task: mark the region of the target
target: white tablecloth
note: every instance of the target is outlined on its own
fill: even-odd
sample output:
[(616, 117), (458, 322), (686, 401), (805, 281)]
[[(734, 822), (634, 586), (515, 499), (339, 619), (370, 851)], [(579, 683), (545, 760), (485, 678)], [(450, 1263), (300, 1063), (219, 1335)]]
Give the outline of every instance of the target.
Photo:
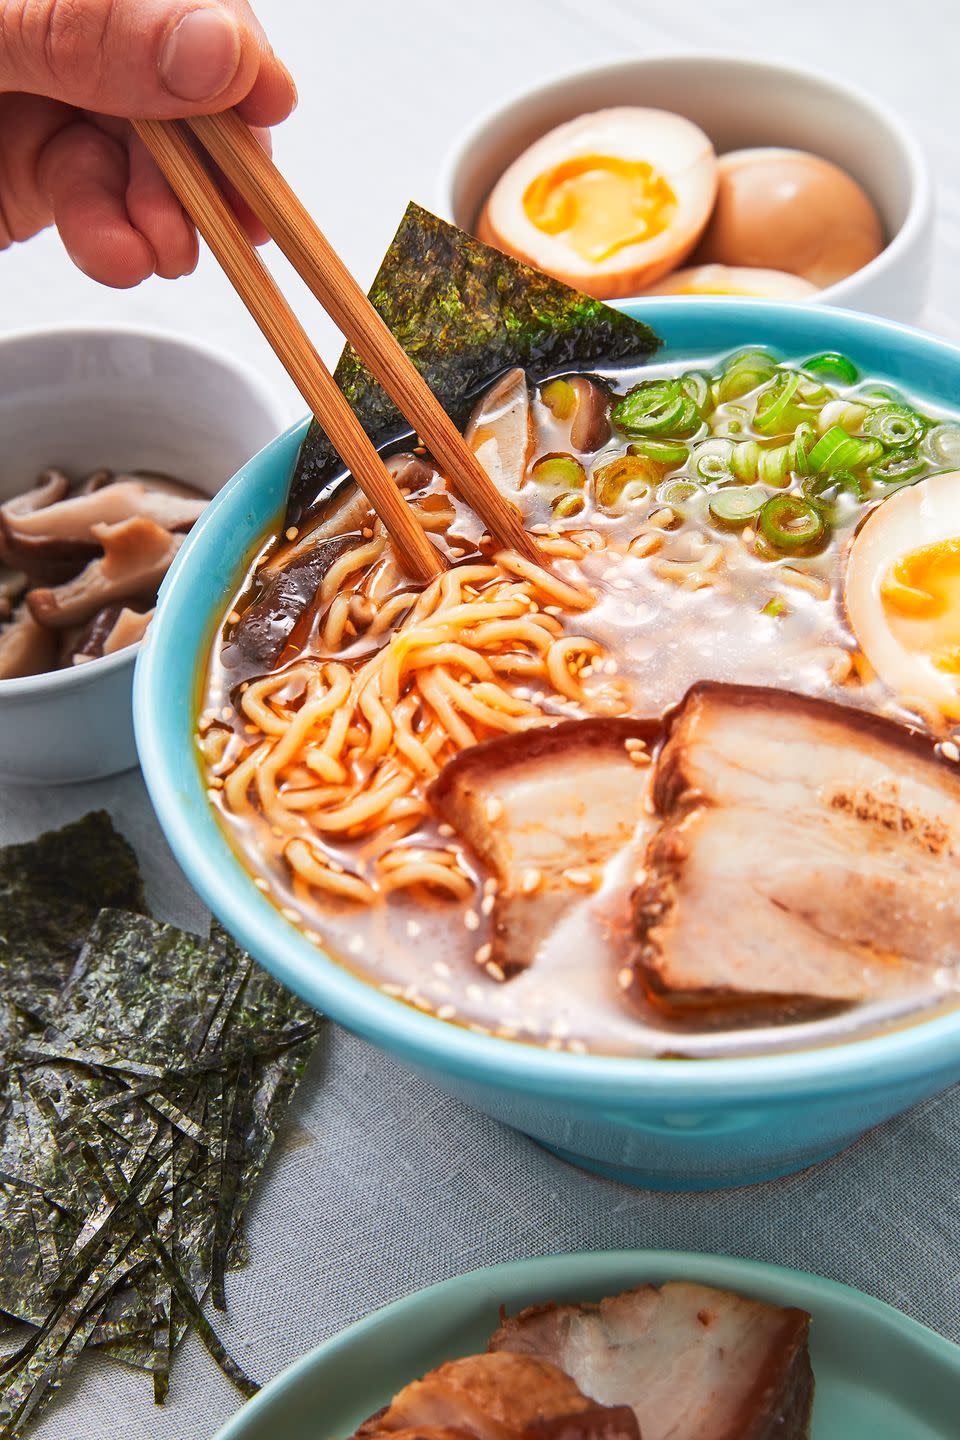
[[(853, 1282), (960, 1342), (960, 1092), (940, 1097), (864, 1139), (845, 1155), (802, 1176), (746, 1192), (693, 1196), (653, 1194), (589, 1178), (503, 1128), (447, 1099), (333, 1026), (305, 1080), (251, 1214), (252, 1264), (227, 1284), (233, 1322), (225, 1334), (247, 1371), (262, 1381), (346, 1323), (417, 1287), (487, 1262), (569, 1249), (638, 1246), (702, 1249), (776, 1261)], [(918, 132), (934, 163), (939, 185), (938, 230), (928, 327), (960, 339), (960, 164), (957, 149), (957, 0), (873, 0), (873, 4), (730, 0), (654, 4), (631, 0), (487, 0), (480, 6), (441, 0), (368, 0), (339, 5), (313, 0), (259, 0), (258, 11), (301, 87), (300, 109), (276, 139), (279, 164), (363, 281), (370, 279), (409, 197), (433, 204), (438, 163), (452, 137), (480, 111), (527, 84), (578, 65), (661, 51), (710, 50), (796, 61), (856, 82), (896, 105)], [(0, 256), (0, 324), (4, 331), (70, 320), (140, 323), (209, 340), (257, 366), (289, 400), (291, 419), (303, 408), (229, 287), (206, 256), (192, 279), (120, 294), (101, 290), (72, 269), (51, 234)], [(193, 1339), (179, 1358), (166, 1408), (153, 1409), (149, 1381), (116, 1365), (91, 1363), (35, 1430), (37, 1440), (209, 1439), (239, 1399)], [(158, 833), (139, 775), (129, 774), (108, 782), (51, 791), (9, 788), (0, 793), (0, 843), (22, 839), (104, 804), (139, 850), (155, 913), (190, 926), (203, 916)], [(278, 257), (276, 270), (330, 360), (339, 348), (335, 333)]]

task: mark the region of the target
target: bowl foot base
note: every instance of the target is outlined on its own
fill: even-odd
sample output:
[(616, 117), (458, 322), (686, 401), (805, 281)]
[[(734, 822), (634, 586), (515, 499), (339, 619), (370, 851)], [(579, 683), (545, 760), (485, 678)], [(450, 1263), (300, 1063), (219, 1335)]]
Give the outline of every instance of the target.
[(611, 1164), (572, 1152), (531, 1137), (542, 1149), (577, 1168), (598, 1176), (639, 1188), (676, 1192), (704, 1191), (730, 1189), (777, 1180), (800, 1172), (835, 1156), (845, 1147), (833, 1147), (805, 1158), (801, 1163), (789, 1164), (764, 1170), (739, 1174), (692, 1176), (680, 1173), (648, 1171), (640, 1167)]

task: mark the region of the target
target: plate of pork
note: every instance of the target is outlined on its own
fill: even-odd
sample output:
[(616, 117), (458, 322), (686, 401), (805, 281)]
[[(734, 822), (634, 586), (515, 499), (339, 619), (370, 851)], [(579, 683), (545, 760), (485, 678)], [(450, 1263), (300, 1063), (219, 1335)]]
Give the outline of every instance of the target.
[(877, 1300), (829, 1280), (751, 1261), (676, 1252), (629, 1251), (539, 1258), (492, 1267), (420, 1291), (369, 1316), (283, 1372), (228, 1424), (217, 1440), (501, 1440), (945, 1440), (955, 1440), (960, 1409), (960, 1348)]

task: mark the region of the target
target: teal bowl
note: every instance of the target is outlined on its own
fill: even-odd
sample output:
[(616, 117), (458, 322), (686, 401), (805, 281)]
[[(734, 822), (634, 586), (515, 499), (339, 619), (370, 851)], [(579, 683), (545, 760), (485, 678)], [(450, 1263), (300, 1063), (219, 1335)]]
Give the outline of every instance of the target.
[(513, 1312), (526, 1306), (557, 1301), (595, 1300), (642, 1283), (687, 1280), (730, 1289), (769, 1302), (800, 1307), (811, 1313), (810, 1349), (816, 1383), (811, 1440), (955, 1440), (960, 1409), (960, 1349), (889, 1306), (836, 1282), (783, 1268), (737, 1259), (684, 1253), (636, 1251), (554, 1256), (498, 1265), (443, 1282), (386, 1307), (347, 1329), (283, 1371), (227, 1423), (215, 1440), (331, 1440), (348, 1435), (405, 1384), (446, 1360), (482, 1351), (497, 1325), (500, 1304)]
[[(213, 631), (246, 557), (280, 512), (305, 427), (301, 424), (268, 445), (221, 491), (190, 535), (162, 588), (159, 609), (136, 667), (135, 725), (143, 772), (161, 825), (190, 882), (228, 929), (268, 970), (316, 1007), (434, 1081), (442, 1089), (533, 1137), (565, 1158), (611, 1177), (660, 1188), (707, 1189), (764, 1180), (800, 1169), (840, 1150), (867, 1130), (960, 1079), (960, 1010), (892, 1033), (802, 1052), (682, 1063), (553, 1052), (467, 1031), (406, 1006), (360, 980), (307, 940), (256, 888), (218, 825), (205, 795), (192, 741), (199, 677)], [(761, 344), (792, 357), (832, 349), (846, 353), (869, 375), (898, 383), (922, 400), (960, 407), (960, 350), (909, 329), (838, 310), (765, 303), (683, 298), (637, 303), (628, 307), (665, 338), (664, 359), (708, 360), (739, 347)]]

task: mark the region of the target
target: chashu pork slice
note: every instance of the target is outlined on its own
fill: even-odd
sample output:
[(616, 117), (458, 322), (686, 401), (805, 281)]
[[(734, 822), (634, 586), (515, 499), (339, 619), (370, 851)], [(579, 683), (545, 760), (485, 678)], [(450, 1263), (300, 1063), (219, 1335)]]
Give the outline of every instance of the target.
[(471, 1440), (642, 1440), (633, 1411), (627, 1405), (606, 1406), (583, 1394), (575, 1382), (552, 1362), (531, 1355), (487, 1353), (447, 1362), (401, 1390), (386, 1409), (371, 1418), (356, 1433), (355, 1440), (372, 1440), (384, 1436), (423, 1436), (425, 1440), (447, 1440), (452, 1434)]
[(470, 845), (497, 886), (493, 912), (490, 963), (507, 978), (530, 965), (544, 939), (569, 906), (591, 894), (601, 880), (604, 864), (632, 841), (639, 827), (651, 824), (646, 806), (651, 780), (650, 753), (660, 736), (660, 722), (638, 719), (604, 718), (568, 722), (500, 737), (465, 750), (446, 765), (430, 789), (434, 809)]
[(801, 1440), (808, 1435), (813, 1393), (813, 1377), (807, 1347), (810, 1316), (804, 1311), (776, 1306), (694, 1283), (669, 1281), (658, 1288), (648, 1284), (598, 1303), (536, 1306), (505, 1320), (490, 1342), (491, 1350), (535, 1357), (555, 1363), (588, 1395), (608, 1406), (629, 1405), (637, 1416), (643, 1440)]
[(937, 758), (931, 739), (867, 712), (777, 690), (703, 683), (692, 690), (675, 716), (658, 764), (653, 796), (664, 823), (648, 847), (644, 878), (633, 895), (636, 942), (631, 964), (645, 998), (673, 1018), (732, 1024), (812, 1018), (861, 1002), (932, 993), (935, 971), (960, 964), (960, 769)]

